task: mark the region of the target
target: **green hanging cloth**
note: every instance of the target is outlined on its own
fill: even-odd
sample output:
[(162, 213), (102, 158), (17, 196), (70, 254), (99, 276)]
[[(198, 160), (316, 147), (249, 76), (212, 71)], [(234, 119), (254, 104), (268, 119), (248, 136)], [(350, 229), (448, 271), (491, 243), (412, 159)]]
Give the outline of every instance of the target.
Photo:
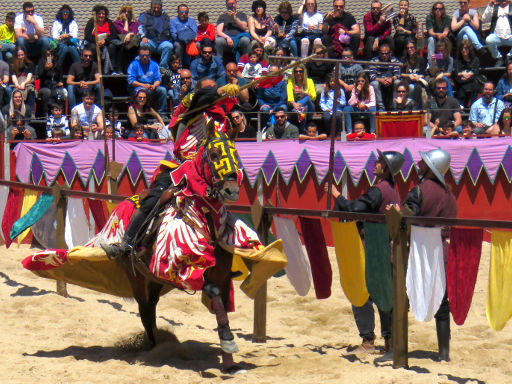
[(42, 217), (50, 207), (53, 201), (53, 196), (50, 194), (42, 194), (39, 198), (25, 215), (18, 219), (13, 225), (10, 231), (10, 235), (11, 239), (15, 238), (19, 235), (25, 230), (30, 227)]
[(364, 244), (366, 259), (366, 267), (365, 271), (366, 281), (366, 285), (371, 298), (380, 310), (387, 312), (391, 311), (393, 307), (392, 273), (390, 240), (387, 225), (384, 223), (376, 223), (364, 222)]

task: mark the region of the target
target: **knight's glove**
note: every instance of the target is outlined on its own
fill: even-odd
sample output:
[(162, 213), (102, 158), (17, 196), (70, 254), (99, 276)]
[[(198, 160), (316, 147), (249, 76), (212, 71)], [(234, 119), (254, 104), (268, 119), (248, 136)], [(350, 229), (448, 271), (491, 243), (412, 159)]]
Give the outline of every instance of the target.
[(237, 97), (240, 93), (240, 89), (239, 85), (235, 84), (226, 84), (226, 85), (222, 87), (219, 89), (222, 93), (222, 95), (225, 95), (231, 97)]

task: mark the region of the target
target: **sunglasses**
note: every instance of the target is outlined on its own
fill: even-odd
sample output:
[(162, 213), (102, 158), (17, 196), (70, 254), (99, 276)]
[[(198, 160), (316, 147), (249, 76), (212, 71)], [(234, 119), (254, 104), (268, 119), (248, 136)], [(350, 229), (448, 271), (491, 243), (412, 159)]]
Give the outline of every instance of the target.
[(365, 80), (358, 80), (355, 82), (360, 83), (365, 83)]
[(371, 10), (379, 10), (382, 8), (380, 7), (371, 7)]
[(32, 14), (36, 11), (33, 9), (31, 10), (25, 10), (24, 13), (28, 14)]
[(406, 91), (404, 90), (398, 90), (397, 93), (406, 93)]
[(300, 73), (304, 73), (304, 71), (302, 70), (295, 70), (294, 73), (298, 73), (296, 74)]
[(437, 86), (436, 89), (441, 90), (446, 90), (447, 88), (448, 87)]
[(86, 58), (91, 58), (92, 57), (92, 53), (91, 55), (86, 54), (82, 54), (83, 57)]
[(276, 115), (275, 118), (278, 119), (282, 119), (286, 118), (286, 115)]
[(386, 52), (379, 52), (379, 54), (384, 55), (390, 55), (390, 51)]
[(150, 57), (150, 54), (139, 54), (139, 56), (144, 57)]
[(184, 15), (184, 14), (188, 14), (190, 12), (188, 11), (179, 11), (179, 14)]
[(442, 11), (445, 9), (443, 8), (434, 8), (435, 11)]
[(501, 118), (503, 119), (501, 120), (512, 120), (512, 116), (505, 116)]
[(212, 55), (213, 53), (213, 51), (202, 51), (202, 54), (208, 55)]

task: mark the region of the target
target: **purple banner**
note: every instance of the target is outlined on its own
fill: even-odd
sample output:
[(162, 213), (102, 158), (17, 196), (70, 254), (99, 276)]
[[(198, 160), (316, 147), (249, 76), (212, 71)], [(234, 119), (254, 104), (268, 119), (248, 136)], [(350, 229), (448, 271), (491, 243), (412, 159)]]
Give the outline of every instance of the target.
[[(383, 151), (394, 150), (403, 153), (406, 159), (401, 171), (402, 177), (406, 180), (410, 171), (420, 159), (420, 152), (440, 147), (452, 154), (451, 171), (457, 184), (467, 168), (473, 182), (476, 183), (480, 174), (484, 171), (493, 183), (500, 166), (504, 169), (509, 182), (512, 180), (512, 137), (472, 140), (443, 140), (409, 139), (382, 140), (366, 142), (336, 142), (333, 172), (337, 183), (346, 171), (356, 185), (364, 177), (373, 182), (372, 170), (377, 156), (377, 148)], [(19, 180), (28, 183), (38, 183), (43, 177), (50, 186), (61, 171), (70, 185), (77, 176), (85, 186), (89, 177), (94, 177), (97, 183), (103, 181), (105, 162), (103, 141), (77, 141), (57, 144), (37, 143), (19, 143), (14, 150), (16, 157), (16, 173)], [(246, 175), (253, 186), (261, 172), (266, 183), (270, 183), (274, 175), (278, 172), (287, 184), (295, 171), (301, 181), (312, 168), (319, 183), (324, 179), (328, 171), (330, 147), (330, 141), (273, 140), (260, 143), (252, 142), (237, 142), (236, 146)], [(133, 184), (141, 177), (149, 179), (160, 160), (172, 158), (172, 143), (153, 144), (116, 141), (116, 161), (123, 164)], [(111, 143), (109, 143), (109, 151), (111, 159)]]

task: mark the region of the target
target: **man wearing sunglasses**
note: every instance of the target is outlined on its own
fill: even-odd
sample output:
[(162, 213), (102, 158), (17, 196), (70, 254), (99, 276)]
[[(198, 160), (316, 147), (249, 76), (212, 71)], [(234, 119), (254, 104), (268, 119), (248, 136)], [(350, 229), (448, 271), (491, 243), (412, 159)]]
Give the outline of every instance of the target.
[(190, 61), (190, 57), (184, 53), (187, 45), (197, 37), (198, 31), (197, 23), (193, 18), (189, 17), (189, 10), (188, 6), (184, 4), (180, 4), (177, 9), (178, 15), (170, 21), (170, 30), (174, 45), (174, 54), (180, 58), (184, 64), (188, 64)]
[(142, 45), (139, 49), (139, 56), (131, 62), (127, 70), (128, 78), (127, 78), (129, 90), (132, 96), (138, 89), (143, 88), (147, 91), (148, 95), (152, 95), (158, 105), (158, 113), (162, 114), (167, 111), (167, 93), (165, 88), (161, 84), (161, 74), (157, 63), (150, 58), (151, 54), (150, 47), (146, 45)]
[[(489, 34), (486, 38), (485, 42), (493, 58), (497, 61), (495, 66), (504, 66), (503, 58), (498, 48), (502, 46), (512, 47), (512, 8), (509, 3), (509, 0), (498, 0), (497, 5), (494, 0), (491, 0), (485, 10), (482, 16), (482, 23), (491, 23)], [(507, 63), (512, 63), (512, 49), (507, 56)]]
[(87, 91), (92, 90), (95, 94), (97, 100), (100, 100), (99, 90), (100, 78), (97, 63), (92, 60), (93, 52), (91, 48), (87, 47), (83, 49), (80, 62), (74, 63), (70, 67), (66, 82), (67, 83), (68, 99), (69, 106), (71, 110), (77, 103), (77, 100), (81, 99)]
[(275, 123), (268, 126), (263, 135), (265, 140), (282, 139), (299, 139), (299, 132), (298, 128), (287, 120), (288, 117), (285, 108), (281, 107), (277, 107), (274, 112)]
[(32, 2), (26, 2), (22, 5), (24, 11), (16, 16), (14, 24), (14, 29), (17, 41), (17, 45), (29, 53), (30, 53), (30, 59), (37, 58), (36, 62), (49, 47), (49, 39), (45, 35), (43, 18), (35, 12), (34, 6)]
[(393, 40), (391, 36), (392, 28), (392, 24), (391, 20), (386, 20), (386, 16), (382, 10), (382, 3), (377, 0), (371, 2), (371, 9), (363, 18), (363, 25), (365, 30), (364, 45), (364, 50), (363, 55), (366, 60), (370, 60), (378, 50), (380, 45), (384, 43), (388, 43), (392, 49), (393, 47)]
[(432, 130), (440, 126), (445, 126), (446, 122), (453, 122), (457, 132), (462, 133), (462, 126), (461, 128), (462, 121), (459, 102), (454, 98), (447, 95), (448, 84), (446, 78), (440, 78), (435, 81), (435, 96), (427, 102), (427, 107), (430, 111), (430, 113), (425, 114), (425, 122), (424, 133), (428, 139), (432, 131)]

